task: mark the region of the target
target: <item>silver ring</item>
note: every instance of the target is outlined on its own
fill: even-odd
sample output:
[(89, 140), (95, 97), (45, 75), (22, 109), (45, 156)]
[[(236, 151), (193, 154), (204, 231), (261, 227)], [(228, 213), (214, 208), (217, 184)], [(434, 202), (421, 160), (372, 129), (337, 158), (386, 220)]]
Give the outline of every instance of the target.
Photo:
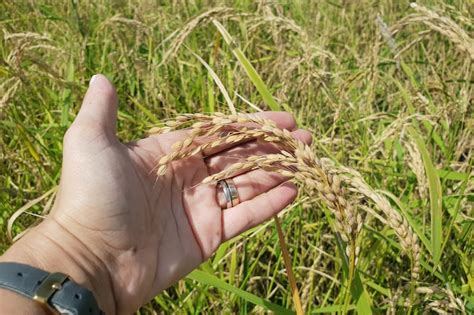
[(241, 202), (240, 201), (239, 195), (235, 184), (233, 180), (231, 179), (228, 179), (224, 180), (218, 181), (217, 185), (221, 187), (222, 189), (227, 203), (226, 208), (229, 208), (237, 205)]

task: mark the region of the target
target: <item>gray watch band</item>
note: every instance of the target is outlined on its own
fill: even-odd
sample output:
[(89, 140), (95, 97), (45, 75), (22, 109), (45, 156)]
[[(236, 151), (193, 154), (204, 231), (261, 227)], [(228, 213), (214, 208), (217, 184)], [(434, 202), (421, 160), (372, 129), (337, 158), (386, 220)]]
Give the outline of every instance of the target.
[[(44, 302), (60, 313), (63, 314), (69, 314), (80, 315), (84, 314), (95, 315), (100, 315), (105, 314), (100, 309), (91, 291), (75, 283), (65, 275), (59, 273), (51, 274), (45, 271), (24, 264), (9, 262), (0, 263), (0, 288), (4, 288), (18, 293), (29, 298), (41, 301), (38, 297), (38, 290), (44, 290), (46, 285), (46, 289), (50, 291)], [(52, 278), (59, 279), (59, 284), (56, 280), (51, 286), (50, 282)]]

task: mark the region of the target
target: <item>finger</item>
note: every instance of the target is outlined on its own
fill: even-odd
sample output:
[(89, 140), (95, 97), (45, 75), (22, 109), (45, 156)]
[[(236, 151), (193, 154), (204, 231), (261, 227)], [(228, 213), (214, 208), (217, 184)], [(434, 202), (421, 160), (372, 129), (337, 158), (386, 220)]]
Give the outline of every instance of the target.
[(312, 133), (307, 130), (303, 129), (299, 129), (292, 132), (292, 136), (296, 139), (297, 139), (308, 145), (311, 145), (312, 141)]
[(287, 182), (274, 188), (267, 192), (261, 194), (251, 200), (246, 201), (234, 207), (222, 211), (223, 221), (223, 234), (222, 236), (224, 241), (230, 239), (243, 232), (261, 223), (275, 215), (282, 210), (296, 198), (297, 194), (297, 188), (292, 182)]
[[(286, 181), (287, 179), (279, 174), (268, 172), (260, 169), (256, 169), (234, 177), (232, 179), (237, 189), (238, 195), (241, 203), (252, 199), (259, 195), (268, 191)], [(217, 199), (220, 206), (223, 209), (227, 208), (227, 201), (225, 197), (223, 189), (219, 186), (217, 186)]]
[[(180, 176), (172, 176), (174, 182), (184, 180), (180, 186), (185, 189), (173, 189), (176, 195), (174, 200), (179, 200), (179, 195), (182, 194), (182, 204), (186, 213), (187, 218), (201, 250), (203, 260), (207, 259), (217, 248), (222, 243), (221, 212), (215, 200), (216, 188), (214, 184), (200, 184), (203, 179), (207, 176), (207, 170), (201, 158), (195, 157), (190, 158), (179, 162), (177, 169), (185, 170), (193, 175), (188, 174), (184, 179), (180, 179)], [(175, 205), (176, 208), (180, 208), (181, 203)]]
[(80, 110), (73, 124), (74, 127), (80, 126), (88, 130), (88, 133), (97, 133), (104, 132), (115, 137), (116, 127), (118, 99), (115, 89), (106, 77), (100, 74), (97, 74), (92, 77), (90, 81), (88, 90), (85, 96)]
[(274, 112), (269, 111), (265, 112), (261, 112), (253, 114), (251, 115), (260, 118), (271, 120), (276, 124), (278, 128), (282, 129), (293, 130), (296, 128), (296, 121), (293, 116), (290, 113), (286, 112)]
[[(214, 174), (220, 172), (229, 166), (237, 162), (241, 161), (250, 156), (259, 155), (263, 155), (277, 153), (281, 150), (271, 143), (253, 141), (247, 142), (221, 152), (205, 159), (210, 174)], [(291, 133), (293, 137), (307, 144), (311, 144), (311, 133), (305, 130), (299, 129)]]

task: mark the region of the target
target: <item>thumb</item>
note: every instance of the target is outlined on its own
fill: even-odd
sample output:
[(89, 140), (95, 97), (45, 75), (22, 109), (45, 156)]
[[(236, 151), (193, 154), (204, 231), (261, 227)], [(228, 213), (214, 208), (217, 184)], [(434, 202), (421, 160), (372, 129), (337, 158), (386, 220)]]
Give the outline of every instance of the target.
[(117, 112), (118, 100), (115, 88), (104, 75), (96, 74), (91, 79), (89, 83), (89, 87), (85, 96), (80, 110), (72, 126), (73, 128), (78, 127), (83, 130), (85, 129), (89, 129), (88, 133), (98, 134), (105, 133), (109, 136), (115, 137), (116, 131)]

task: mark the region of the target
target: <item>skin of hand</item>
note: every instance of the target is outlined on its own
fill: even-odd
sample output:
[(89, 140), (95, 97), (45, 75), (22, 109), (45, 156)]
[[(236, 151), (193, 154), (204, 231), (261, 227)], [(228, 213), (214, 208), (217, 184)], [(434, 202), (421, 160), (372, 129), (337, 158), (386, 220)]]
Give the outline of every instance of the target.
[[(269, 145), (253, 142), (215, 150), (209, 157), (197, 156), (173, 163), (164, 176), (156, 178), (155, 167), (160, 157), (170, 152), (172, 144), (186, 137), (188, 131), (182, 130), (146, 138), (126, 144), (121, 143), (116, 136), (117, 96), (114, 88), (103, 75), (95, 75), (91, 81), (80, 111), (65, 136), (62, 173), (56, 201), (51, 214), (40, 224), (11, 247), (1, 259), (28, 263), (50, 271), (62, 271), (68, 274), (77, 282), (92, 290), (103, 310), (108, 314), (130, 314), (159, 293), (183, 277), (212, 255), (221, 243), (270, 218), (294, 200), (297, 193), (296, 187), (279, 176), (259, 170), (242, 175), (235, 179), (243, 203), (232, 208), (222, 210), (217, 197), (216, 184), (200, 184), (205, 177), (221, 170), (230, 164), (249, 155), (271, 153), (273, 148)], [(263, 117), (274, 120), (279, 127), (293, 130), (294, 136), (309, 144), (311, 137), (307, 131), (295, 130), (295, 121), (288, 113), (260, 113)]]

